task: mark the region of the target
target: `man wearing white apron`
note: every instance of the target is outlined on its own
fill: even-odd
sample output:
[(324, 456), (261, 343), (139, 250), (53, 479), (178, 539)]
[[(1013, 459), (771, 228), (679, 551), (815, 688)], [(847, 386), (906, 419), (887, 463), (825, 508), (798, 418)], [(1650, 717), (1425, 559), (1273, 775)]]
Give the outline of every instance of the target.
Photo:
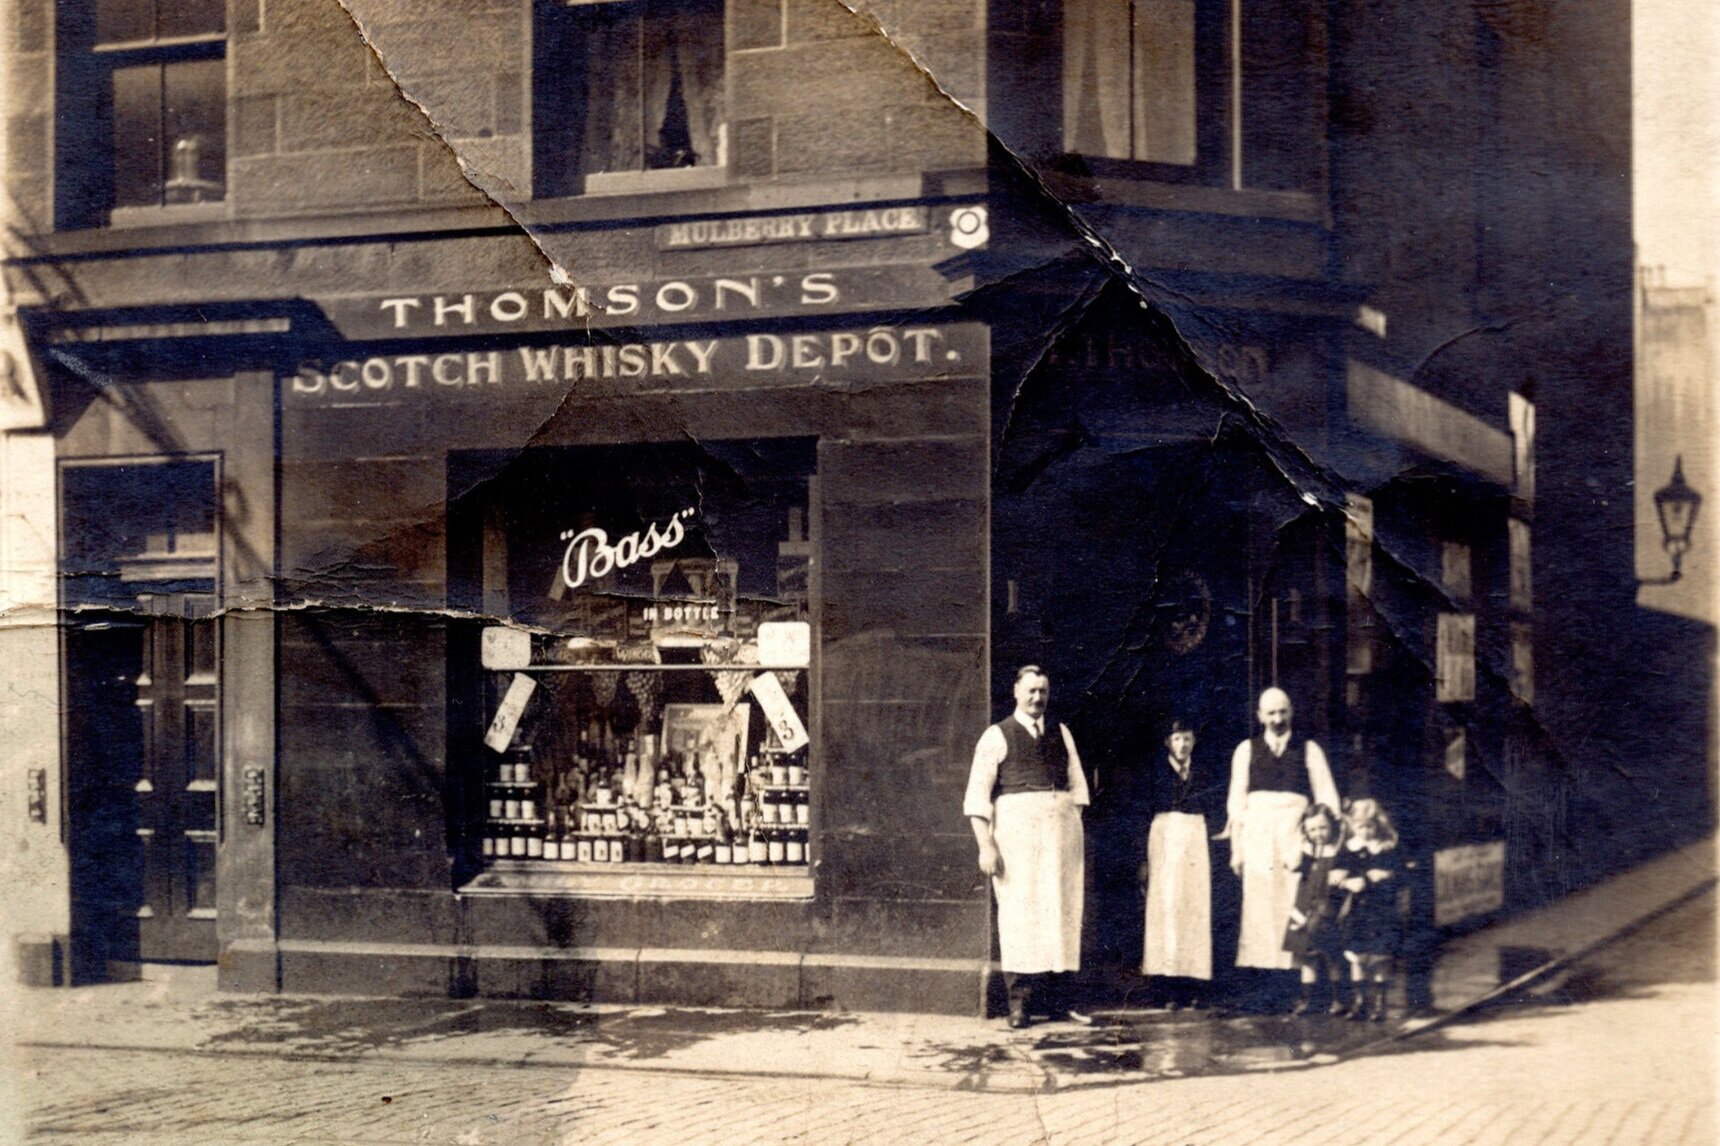
[(970, 820), (979, 849), (979, 869), (991, 878), (996, 898), (1000, 955), (1009, 997), (1009, 1026), (1027, 1027), (1035, 995), (1051, 1016), (1085, 1023), (1087, 1017), (1067, 1008), (1068, 973), (1079, 970), (1084, 880), (1084, 844), (1081, 811), (1089, 802), (1089, 792), (1073, 738), (1064, 725), (1043, 720), (1051, 689), (1047, 674), (1031, 664), (1019, 670), (1014, 689), (1016, 707), (1013, 716), (986, 729), (976, 746), (963, 808)]
[(1242, 906), (1237, 967), (1287, 971), (1294, 963), (1282, 944), (1297, 890), (1301, 816), (1311, 800), (1324, 805), (1336, 813), (1340, 811), (1339, 796), (1323, 751), (1315, 741), (1294, 737), (1291, 730), (1292, 705), (1287, 693), (1271, 687), (1260, 696), (1258, 716), (1264, 732), (1239, 744), (1233, 754), (1227, 809), (1232, 868), (1242, 878)]

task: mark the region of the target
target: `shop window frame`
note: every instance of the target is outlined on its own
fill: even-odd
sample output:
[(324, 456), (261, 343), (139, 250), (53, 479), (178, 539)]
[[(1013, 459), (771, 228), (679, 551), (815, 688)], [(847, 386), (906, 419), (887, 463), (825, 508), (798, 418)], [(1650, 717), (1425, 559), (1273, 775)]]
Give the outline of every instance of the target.
[[(153, 26), (148, 35), (104, 35), (99, 27), (98, 0), (80, 0), (57, 7), (55, 223), (63, 229), (133, 226), (226, 219), (230, 214), (229, 181), (232, 83), (228, 28), (223, 8), (217, 27), (163, 34), (158, 20), (174, 0), (157, 0), (151, 12)], [(155, 142), (154, 202), (118, 203), (120, 148), (115, 139), (116, 81), (124, 73), (156, 68), (159, 98), (156, 125), (163, 137), (171, 109), (165, 104), (169, 70), (187, 72), (198, 64), (219, 63), (220, 91), (210, 103), (219, 107), (205, 147), (185, 155), (165, 137)]]
[[(802, 612), (810, 637), (805, 663), (755, 664), (746, 659), (690, 662), (685, 654), (671, 659), (680, 663), (636, 663), (620, 654), (557, 653), (556, 647), (577, 634), (514, 621), (495, 622), (510, 614), (507, 601), (488, 584), (498, 573), (494, 553), (472, 544), (474, 532), (494, 534), (496, 525), (483, 501), (450, 507), (450, 607), (482, 611), (481, 622), (456, 625), (462, 635), (450, 640), (450, 848), (457, 894), (473, 896), (538, 896), (600, 899), (646, 897), (734, 900), (802, 900), (813, 898), (818, 849), (821, 753), (820, 658), (819, 491), (816, 438), (803, 438), (810, 468), (778, 477), (801, 484), (805, 499), (798, 544), (791, 523), (788, 542), (777, 540), (779, 559), (786, 553), (804, 558), (806, 583)], [(544, 682), (610, 675), (624, 689), (627, 674), (649, 672), (697, 675), (721, 672), (732, 663), (735, 673), (797, 672), (803, 674), (795, 707), (808, 733), (807, 747), (781, 760), (807, 769), (797, 785), (777, 780), (766, 785), (774, 792), (798, 791), (799, 822), (762, 824), (797, 831), (804, 848), (802, 861), (719, 865), (711, 862), (622, 862), (484, 854), (483, 839), (492, 826), (489, 799), (527, 795), (492, 789), (503, 765), (519, 757), (485, 747), (473, 754), (455, 727), (454, 707), (473, 702), (456, 694), (475, 685), (482, 696), (482, 712), (468, 712), (463, 725), (470, 730), (474, 715), (487, 727), (515, 676), (531, 678), (538, 686), (534, 702), (545, 697)], [(485, 647), (497, 632), (510, 641), (530, 641), (543, 655), (532, 654), (529, 662), (485, 663)], [(530, 737), (529, 716), (510, 738), (510, 748)], [(534, 763), (531, 774), (534, 780), (566, 768)], [(450, 454), (450, 491), (460, 486)], [(743, 695), (741, 703), (760, 709), (757, 699)], [(544, 784), (533, 798), (553, 798)], [(647, 450), (649, 443), (632, 443), (620, 448)], [(749, 750), (758, 751), (762, 741), (749, 737)], [(685, 651), (698, 642), (675, 645)], [(752, 602), (754, 592), (738, 594)]]

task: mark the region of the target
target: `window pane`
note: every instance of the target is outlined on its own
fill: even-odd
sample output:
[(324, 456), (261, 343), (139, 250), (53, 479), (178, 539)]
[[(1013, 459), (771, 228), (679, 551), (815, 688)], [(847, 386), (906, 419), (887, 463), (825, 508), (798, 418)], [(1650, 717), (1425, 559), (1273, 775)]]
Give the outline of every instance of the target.
[(225, 0), (160, 0), (158, 20), (158, 35), (165, 37), (225, 32)]
[(114, 69), (112, 74), (113, 104), (114, 205), (118, 207), (159, 205), (162, 182), (161, 69), (158, 64)]
[(1195, 0), (1137, 0), (1135, 7), (1135, 80), (1134, 157), (1144, 161), (1185, 165), (1196, 162)]
[(188, 703), (185, 710), (184, 782), (186, 786), (197, 781), (214, 782), (217, 777), (216, 763), (218, 755), (217, 737), (218, 721), (213, 701)]
[(715, 3), (678, 4), (658, 1), (647, 7), (641, 30), (641, 54), (644, 88), (644, 149), (647, 169), (716, 164), (721, 160), (722, 103), (721, 98), (722, 51), (722, 12)]
[(582, 173), (640, 170), (643, 164), (640, 89), (641, 70), (638, 10), (633, 6), (605, 6), (581, 11), (585, 57), (586, 97), (583, 112), (584, 141), (579, 168)]
[(218, 59), (186, 61), (166, 65), (164, 109), (165, 145), (162, 161), (167, 173), (165, 201), (171, 203), (215, 201), (223, 198), (225, 177), (225, 60)]
[(96, 0), (96, 38), (98, 43), (120, 43), (152, 39), (155, 35), (154, 19), (155, 13), (154, 0)]
[(213, 911), (217, 909), (216, 888), (216, 842), (212, 839), (199, 837), (185, 839), (186, 858), (185, 869), (185, 904), (190, 910)]
[(1064, 13), (1064, 138), (1066, 150), (1079, 154), (1120, 158), (1130, 158), (1129, 101), (1129, 67), (1130, 15), (1127, 4), (1110, 0), (1071, 0)]

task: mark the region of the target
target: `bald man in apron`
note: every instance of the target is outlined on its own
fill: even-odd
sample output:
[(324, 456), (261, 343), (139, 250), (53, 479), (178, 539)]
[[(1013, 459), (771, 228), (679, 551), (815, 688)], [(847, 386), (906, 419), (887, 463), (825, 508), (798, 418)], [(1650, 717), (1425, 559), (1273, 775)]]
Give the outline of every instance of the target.
[(1009, 1027), (1027, 1027), (1036, 1002), (1054, 1018), (1087, 1023), (1087, 1016), (1068, 1007), (1069, 974), (1079, 970), (1084, 886), (1084, 842), (1081, 811), (1089, 802), (1089, 791), (1073, 739), (1065, 725), (1043, 719), (1051, 688), (1047, 674), (1031, 664), (1018, 671), (1014, 692), (1016, 707), (1012, 716), (986, 729), (977, 743), (963, 806), (979, 847), (979, 869), (991, 878), (996, 899), (1000, 957), (1009, 996)]
[(1241, 877), (1243, 895), (1237, 967), (1276, 971), (1290, 969), (1294, 963), (1282, 943), (1297, 889), (1301, 815), (1311, 802), (1323, 804), (1335, 814), (1342, 809), (1327, 759), (1317, 742), (1293, 735), (1291, 698), (1281, 689), (1271, 687), (1261, 694), (1258, 713), (1263, 732), (1238, 744), (1233, 755), (1227, 810), (1232, 869)]

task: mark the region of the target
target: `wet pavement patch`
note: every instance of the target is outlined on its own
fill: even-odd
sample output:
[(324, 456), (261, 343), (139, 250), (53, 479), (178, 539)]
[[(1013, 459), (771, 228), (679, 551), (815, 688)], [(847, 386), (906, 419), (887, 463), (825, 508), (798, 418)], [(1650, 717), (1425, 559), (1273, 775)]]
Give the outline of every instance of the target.
[(1317, 1068), (1360, 1054), (1442, 1050), (1474, 1045), (1474, 1041), (1448, 1042), (1442, 1032), (1408, 1042), (1390, 1038), (1399, 1028), (1394, 1024), (1356, 1023), (1326, 1016), (1304, 1017), (1201, 1013), (1129, 1012), (1106, 1015), (1093, 1028), (1049, 1023), (1019, 1034), (996, 1031), (995, 1041), (927, 1046), (922, 1054), (937, 1067), (966, 1075), (964, 1086), (977, 1089), (1009, 1066), (1038, 1077), (1049, 1087), (1134, 1084), (1159, 1080)]
[(426, 1046), (474, 1036), (538, 1036), (564, 1045), (581, 1043), (630, 1059), (659, 1058), (694, 1044), (722, 1036), (758, 1033), (787, 1036), (831, 1030), (860, 1021), (849, 1016), (802, 1012), (758, 1012), (651, 1007), (601, 1010), (579, 1004), (527, 1001), (276, 997), (209, 1002), (201, 1011), (227, 1028), (209, 1036), (201, 1045), (208, 1049), (272, 1047), (299, 1053), (343, 1055)]

